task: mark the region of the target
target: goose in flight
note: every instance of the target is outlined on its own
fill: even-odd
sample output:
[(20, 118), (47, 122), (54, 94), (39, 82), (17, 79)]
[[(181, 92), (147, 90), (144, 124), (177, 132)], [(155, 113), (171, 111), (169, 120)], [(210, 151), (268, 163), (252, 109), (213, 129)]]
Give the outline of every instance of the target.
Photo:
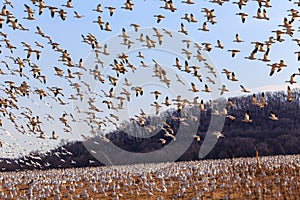
[(201, 68), (197, 66), (191, 66), (190, 68), (194, 69), (193, 70), (193, 74), (196, 78), (198, 75), (198, 70)]
[(274, 120), (272, 121), (277, 121), (278, 119), (278, 118), (271, 110), (270, 112), (269, 119)]
[(201, 112), (205, 112), (206, 111), (203, 100), (201, 100), (199, 104), (199, 109)]
[(287, 86), (287, 101), (289, 102), (293, 101), (294, 97), (293, 98), (292, 92), (290, 86)]
[(225, 47), (221, 44), (221, 41), (219, 40), (217, 40), (217, 46), (214, 47), (222, 49)]
[(189, 66), (188, 61), (185, 61), (185, 67), (184, 65), (185, 68), (181, 71), (187, 72), (185, 73), (190, 73), (191, 71)]
[(257, 59), (264, 62), (270, 62), (270, 59), (268, 59), (268, 54), (270, 49), (268, 48), (263, 57), (263, 59)]
[(224, 84), (223, 86), (222, 84), (222, 87), (217, 89), (221, 90), (220, 95), (223, 95), (224, 93), (229, 91)]
[(161, 29), (165, 32), (164, 33), (171, 37), (173, 37), (172, 32), (167, 30), (163, 28)]
[(292, 84), (296, 83), (295, 78), (295, 76), (298, 74), (294, 73), (290, 76), (290, 80), (288, 81), (284, 81), (291, 84)]
[(242, 6), (245, 6), (247, 1), (243, 0), (238, 0), (238, 2), (233, 2), (233, 4), (237, 4), (240, 10), (242, 9)]
[(280, 70), (284, 67), (288, 67), (287, 66), (284, 61), (285, 60), (280, 60), (279, 65), (278, 63), (278, 68), (277, 72), (282, 71)]
[(158, 15), (154, 15), (154, 18), (155, 16), (157, 20), (155, 21), (158, 23), (160, 23), (162, 19), (163, 19), (166, 17), (160, 14)]
[(140, 95), (142, 96), (143, 95), (143, 91), (142, 87), (134, 87), (130, 88), (134, 91), (135, 91), (136, 95), (137, 98), (139, 94)]
[(169, 137), (170, 137), (175, 141), (176, 141), (176, 137), (174, 135), (170, 134), (170, 133), (167, 129), (163, 128), (160, 130), (163, 130), (165, 132), (164, 136)]
[(240, 85), (241, 89), (242, 89), (241, 92), (248, 93), (250, 93), (250, 91), (246, 89), (243, 85)]
[(234, 72), (232, 72), (231, 75), (231, 79), (229, 80), (234, 81), (238, 81), (238, 79), (236, 77)]
[(156, 37), (157, 37), (159, 45), (161, 45), (163, 41), (163, 36), (159, 31), (157, 28), (153, 27), (154, 32), (155, 30), (155, 35), (152, 35)]
[(199, 135), (193, 135), (193, 137), (198, 143), (202, 140), (201, 139)]
[(258, 105), (258, 102), (255, 94), (253, 94), (251, 98), (251, 104), (254, 105)]
[(79, 15), (77, 11), (74, 11), (74, 18), (78, 18), (79, 19), (84, 17), (84, 15)]
[(227, 79), (230, 79), (231, 71), (229, 71), (229, 70), (224, 68), (224, 70), (223, 68), (221, 73), (224, 73), (226, 75)]
[(207, 29), (207, 24), (205, 21), (202, 26), (203, 27), (201, 27), (197, 29), (205, 32), (209, 31), (209, 29)]
[(260, 96), (260, 102), (259, 100), (258, 105), (261, 109), (262, 108), (268, 104), (266, 101), (265, 96), (263, 91), (262, 94)]
[(234, 58), (236, 54), (240, 52), (240, 50), (234, 49), (230, 50), (227, 51), (230, 52), (231, 52), (232, 58)]
[(271, 66), (271, 70), (270, 71), (269, 76), (272, 76), (275, 72), (277, 68), (278, 70), (279, 65), (276, 63), (272, 63), (274, 64), (269, 64), (266, 66)]
[(103, 12), (101, 8), (101, 4), (98, 4), (95, 10), (94, 8), (92, 11), (98, 12), (101, 13)]
[(60, 5), (68, 8), (73, 8), (72, 3), (71, 5), (72, 0), (68, 0), (66, 4)]
[(40, 132), (40, 136), (39, 134), (38, 138), (43, 139), (45, 139), (45, 135), (44, 132)]
[(123, 9), (132, 11), (133, 9), (134, 4), (130, 1), (132, 0), (125, 0), (127, 1), (123, 4), (126, 5), (121, 7)]
[(230, 107), (231, 107), (235, 106), (232, 100), (233, 99), (228, 98), (227, 102), (227, 106)]
[(107, 23), (106, 21), (105, 26), (103, 30), (108, 31), (112, 31), (110, 27), (110, 25), (108, 21)]
[(160, 94), (161, 96), (161, 92), (160, 92), (156, 90), (156, 91), (151, 92), (151, 94), (154, 94), (155, 96), (156, 101), (157, 100), (159, 96)]
[(181, 23), (181, 27), (179, 31), (177, 32), (180, 32), (186, 35), (188, 35), (187, 31), (186, 31), (183, 23)]
[(128, 80), (126, 77), (124, 80), (126, 82), (122, 84), (126, 86), (131, 86), (132, 85)]
[(139, 29), (141, 27), (137, 24), (130, 24), (130, 26), (134, 28), (134, 29), (136, 33)]
[(191, 82), (191, 86), (193, 88), (188, 90), (194, 92), (199, 92), (199, 91), (193, 82)]
[(178, 9), (176, 8), (175, 7), (172, 0), (164, 0), (165, 3), (164, 6), (159, 7), (167, 10), (171, 10), (169, 11), (173, 12)]
[(177, 7), (176, 9), (172, 0), (170, 0), (168, 1), (169, 5), (169, 10), (170, 8), (171, 12), (173, 12), (177, 10)]
[(190, 4), (190, 5), (195, 3), (192, 1), (194, 0), (188, 0), (184, 1), (181, 1), (181, 3)]
[(103, 25), (105, 24), (104, 21), (103, 21), (101, 16), (98, 16), (96, 21), (91, 22), (94, 23), (98, 24), (101, 30), (103, 30)]
[(183, 18), (182, 16), (181, 19), (185, 20), (189, 22), (190, 22), (190, 18), (188, 13), (185, 13)]
[(147, 34), (146, 36), (146, 45), (142, 45), (145, 46), (147, 46), (150, 50), (150, 48), (154, 48), (155, 46), (155, 41), (151, 40)]
[(232, 41), (235, 42), (240, 43), (245, 41), (240, 39), (238, 34), (235, 35), (235, 40)]
[(233, 122), (236, 118), (232, 115), (226, 115), (226, 119), (227, 118)]
[(14, 8), (13, 4), (8, 0), (4, 0), (4, 4), (3, 2), (4, 5), (8, 5), (12, 8)]
[(52, 131), (52, 135), (50, 139), (56, 140), (57, 138), (55, 131)]
[(205, 84), (205, 89), (201, 91), (206, 92), (212, 92), (211, 89), (210, 91), (207, 84)]
[(151, 104), (151, 106), (154, 106), (156, 110), (156, 115), (158, 115), (161, 107), (163, 107), (157, 102), (153, 102), (155, 103)]
[(239, 15), (241, 17), (242, 23), (245, 23), (246, 18), (248, 15), (248, 14), (240, 12), (241, 13), (236, 13), (236, 15)]
[(210, 52), (212, 48), (211, 49), (211, 44), (209, 43), (202, 43), (200, 44), (204, 45), (204, 49), (209, 52)]
[(244, 119), (242, 121), (246, 123), (251, 123), (252, 121), (252, 119), (250, 119), (249, 110), (247, 110), (244, 116)]
[(39, 15), (41, 15), (45, 7), (46, 8), (48, 7), (44, 5), (46, 4), (41, 0), (37, 1), (39, 2), (39, 6), (38, 4), (39, 10)]
[(109, 7), (104, 7), (109, 10), (109, 12), (110, 16), (113, 16), (115, 9), (114, 7), (108, 6)]
[(193, 52), (191, 52), (186, 49), (182, 49), (182, 54), (185, 54), (188, 60), (190, 60), (192, 53)]
[(297, 56), (297, 60), (300, 61), (300, 51), (296, 51), (298, 52), (294, 52)]
[(61, 9), (58, 11), (57, 12), (62, 20), (64, 21), (65, 20), (67, 16), (66, 17), (67, 12), (66, 12), (62, 9)]
[(125, 95), (126, 98), (128, 102), (130, 101), (130, 97), (131, 93), (124, 88), (122, 88), (122, 92), (120, 92), (120, 94)]
[(267, 13), (265, 9), (263, 9), (263, 19), (267, 20), (271, 20), (270, 19), (267, 15)]
[(225, 136), (219, 131), (214, 131), (212, 134), (218, 139), (222, 137), (224, 138)]
[(253, 16), (253, 18), (260, 19), (264, 19), (264, 16), (263, 16), (260, 8), (258, 8), (256, 15), (257, 16)]
[(171, 104), (169, 100), (169, 99), (168, 95), (165, 99), (165, 100), (162, 104), (166, 105), (167, 107), (171, 105)]
[(198, 22), (195, 18), (193, 14), (191, 12), (190, 17), (190, 22), (194, 23)]
[(165, 139), (161, 138), (159, 140), (163, 146), (167, 141)]
[(106, 104), (109, 110), (110, 109), (111, 109), (113, 105), (112, 102), (113, 101), (103, 100), (102, 103)]
[(24, 19), (31, 20), (35, 20), (35, 18), (33, 16), (34, 12), (28, 5), (24, 4), (26, 10), (24, 11), (27, 12), (27, 17), (22, 18)]
[(40, 99), (41, 101), (42, 99), (42, 98), (47, 96), (47, 93), (42, 89), (36, 89), (35, 92), (36, 93), (39, 95)]
[(178, 58), (176, 57), (175, 61), (175, 65), (172, 65), (178, 68), (180, 71), (182, 67), (182, 65), (181, 67), (180, 62)]
[(215, 82), (212, 78), (208, 77), (206, 77), (208, 83), (209, 82), (213, 84), (215, 84)]
[(276, 40), (280, 42), (283, 42), (285, 40), (282, 38), (282, 34), (284, 34), (284, 32), (280, 30), (276, 30), (274, 31), (270, 31), (276, 33)]

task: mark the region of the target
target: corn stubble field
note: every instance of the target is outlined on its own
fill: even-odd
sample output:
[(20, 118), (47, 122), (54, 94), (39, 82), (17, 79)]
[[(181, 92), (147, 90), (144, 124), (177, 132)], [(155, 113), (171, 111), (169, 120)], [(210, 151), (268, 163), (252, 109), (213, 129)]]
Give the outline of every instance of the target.
[(209, 160), (171, 163), (145, 164), (83, 168), (63, 169), (56, 169), (44, 171), (25, 171), (0, 173), (1, 187), (0, 199), (294, 199), (300, 199), (300, 155), (291, 155), (289, 156), (259, 157), (258, 161), (254, 158), (242, 158), (218, 160)]

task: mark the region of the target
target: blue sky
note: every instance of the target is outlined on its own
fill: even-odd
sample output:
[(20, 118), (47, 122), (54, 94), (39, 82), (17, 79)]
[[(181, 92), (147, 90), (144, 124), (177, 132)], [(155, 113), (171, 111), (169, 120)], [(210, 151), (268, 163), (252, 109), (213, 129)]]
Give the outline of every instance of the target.
[[(174, 0), (175, 5), (177, 9), (174, 13), (160, 8), (165, 2), (156, 0), (138, 1), (131, 1), (135, 4), (132, 12), (120, 8), (125, 1), (114, 0), (106, 1), (72, 1), (73, 8), (66, 8), (61, 6), (65, 1), (45, 1), (45, 5), (52, 5), (67, 11), (67, 19), (63, 22), (57, 15), (52, 19), (47, 8), (42, 15), (38, 15), (38, 9), (29, 1), (20, 2), (13, 0), (14, 9), (7, 7), (23, 26), (30, 29), (26, 32), (17, 30), (13, 31), (10, 27), (4, 25), (0, 31), (8, 34), (8, 38), (17, 48), (12, 55), (5, 47), (2, 41), (0, 59), (8, 62), (13, 68), (17, 67), (5, 56), (11, 56), (25, 58), (26, 54), (21, 45), (22, 40), (28, 43), (35, 49), (34, 42), (37, 41), (46, 47), (42, 50), (41, 60), (36, 60), (32, 55), (31, 60), (39, 66), (47, 77), (47, 86), (57, 86), (65, 88), (65, 97), (73, 93), (67, 86), (68, 82), (53, 75), (55, 66), (66, 69), (61, 62), (57, 61), (60, 54), (52, 50), (46, 39), (36, 34), (36, 25), (40, 27), (46, 35), (50, 35), (53, 41), (59, 43), (61, 48), (66, 49), (71, 55), (73, 62), (77, 63), (81, 57), (86, 61), (91, 53), (90, 47), (82, 42), (81, 35), (94, 34), (101, 46), (121, 33), (123, 27), (128, 33), (134, 29), (129, 25), (133, 23), (140, 25), (140, 29), (152, 27), (164, 28), (178, 33), (182, 22), (188, 32), (188, 38), (198, 43), (209, 42), (214, 47), (218, 38), (224, 46), (223, 50), (214, 48), (208, 54), (224, 83), (233, 95), (241, 95), (239, 84), (243, 85), (252, 92), (281, 89), (286, 87), (286, 82), (292, 73), (297, 72), (298, 65), (297, 56), (293, 53), (299, 50), (299, 46), (290, 40), (299, 36), (299, 32), (295, 31), (293, 38), (287, 35), (283, 35), (285, 41), (281, 43), (277, 42), (272, 45), (269, 55), (272, 64), (281, 60), (285, 61), (288, 67), (270, 77), (269, 75), (270, 67), (258, 60), (252, 61), (243, 58), (249, 56), (254, 47), (250, 42), (261, 41), (267, 41), (270, 36), (276, 37), (271, 31), (277, 30), (279, 24), (283, 24), (283, 18), (288, 16), (288, 9), (292, 8), (297, 9), (293, 2), (287, 1), (271, 1), (272, 8), (266, 8), (270, 20), (258, 20), (252, 17), (256, 14), (258, 8), (257, 1), (248, 1), (247, 5), (240, 10), (232, 1), (225, 3), (221, 6), (203, 0), (197, 1), (192, 5), (183, 4)], [(72, 103), (63, 107), (55, 105), (55, 100), (47, 98), (43, 101), (39, 100), (37, 96), (32, 95), (34, 103), (29, 99), (24, 98), (17, 102), (19, 106), (30, 106), (36, 116), (51, 112), (57, 119), (53, 122), (43, 125), (48, 137), (53, 129), (57, 131), (60, 138), (73, 139), (78, 139), (76, 133), (66, 134), (61, 131), (63, 127), (58, 119), (64, 111), (72, 112)], [(25, 148), (29, 150), (36, 149), (36, 145), (24, 146), (24, 142), (29, 140), (38, 144), (45, 141), (34, 139), (36, 135), (24, 136), (15, 131), (9, 121), (3, 118), (4, 125), (2, 132), (6, 144), (8, 154), (14, 156), (15, 152), (7, 146), (14, 143), (19, 144), (18, 148)], [(183, 65), (185, 55), (168, 55), (154, 49), (143, 49), (142, 53), (146, 56), (145, 63), (152, 64), (152, 58), (166, 66), (171, 67), (175, 64), (175, 57), (180, 57)], [(217, 23), (213, 25), (208, 22), (207, 26), (210, 31), (204, 32), (197, 30), (206, 20), (201, 8), (214, 9)], [(112, 30), (111, 32), (101, 31), (97, 24), (92, 23), (98, 16), (102, 17), (104, 22), (109, 22)], [(235, 73), (240, 82), (236, 83), (227, 80), (221, 71), (224, 67)], [(141, 107), (146, 107), (144, 103), (152, 95), (144, 97), (146, 100), (134, 101), (128, 106), (132, 108), (130, 116), (134, 115), (140, 108), (137, 104), (141, 104)], [(37, 20), (31, 21), (22, 18), (27, 16), (24, 10), (24, 2), (35, 10), (34, 16)], [(185, 13), (192, 13), (198, 21), (197, 23), (189, 23), (181, 19)], [(1, 83), (7, 80), (13, 80), (19, 84), (24, 80), (14, 76), (1, 76)], [(27, 81), (32, 87), (43, 88), (46, 86), (31, 78)], [(235, 14), (239, 12), (244, 12), (248, 14), (246, 23), (242, 23), (240, 17)], [(238, 54), (232, 59), (228, 49), (238, 49), (242, 52)], [(112, 6), (117, 9), (111, 18), (105, 6)], [(166, 17), (160, 23), (156, 23), (155, 14), (161, 14)], [(103, 13), (92, 12), (96, 7), (98, 3), (102, 4)], [(237, 33), (244, 42), (240, 43), (233, 42)], [(74, 10), (85, 17), (81, 19), (74, 18)], [(16, 141), (10, 139), (5, 135), (5, 130), (9, 131)], [(183, 75), (188, 83), (195, 80)], [(297, 28), (299, 24), (298, 18), (292, 25)], [(102, 85), (107, 93), (111, 86)], [(53, 105), (53, 109), (45, 106), (45, 102)], [(24, 70), (28, 75), (30, 69), (27, 65)], [(264, 53), (257, 53), (257, 58), (262, 58)], [(60, 141), (51, 141), (50, 145), (55, 145)], [(198, 88), (203, 90), (203, 83), (199, 83)], [(140, 59), (132, 58), (135, 62), (139, 63)], [(201, 98), (210, 98), (200, 93)], [(130, 53), (135, 57), (137, 50)], [(4, 65), (0, 65), (2, 70), (6, 71)], [(24, 119), (19, 119), (20, 123), (24, 123)], [(40, 145), (45, 149), (50, 148)], [(0, 153), (0, 157), (6, 155)], [(175, 45), (179, 42), (174, 40)], [(163, 98), (158, 101), (162, 102)]]

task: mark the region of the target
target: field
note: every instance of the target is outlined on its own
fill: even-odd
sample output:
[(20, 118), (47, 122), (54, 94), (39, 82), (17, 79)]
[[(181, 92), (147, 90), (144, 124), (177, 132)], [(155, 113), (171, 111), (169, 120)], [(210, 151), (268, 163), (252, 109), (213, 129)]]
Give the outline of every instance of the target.
[(111, 166), (92, 168), (57, 169), (45, 171), (25, 171), (0, 173), (1, 187), (0, 199), (129, 199), (222, 199), (300, 199), (300, 155), (292, 155), (289, 156), (260, 157), (259, 162), (254, 158), (242, 158), (218, 160), (209, 160), (173, 163), (146, 164), (142, 164), (123, 166)]

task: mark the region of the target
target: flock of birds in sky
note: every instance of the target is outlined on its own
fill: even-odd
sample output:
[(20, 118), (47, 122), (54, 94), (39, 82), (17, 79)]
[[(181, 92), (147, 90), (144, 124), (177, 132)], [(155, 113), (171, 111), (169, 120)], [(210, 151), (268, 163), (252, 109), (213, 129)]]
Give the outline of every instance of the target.
[[(92, 68), (86, 67), (82, 58), (76, 61), (72, 57), (68, 50), (46, 33), (37, 25), (35, 30), (31, 30), (22, 25), (25, 21), (34, 21), (38, 18), (46, 15), (50, 18), (57, 18), (67, 23), (68, 18), (79, 19), (86, 17), (74, 8), (75, 1), (69, 0), (59, 6), (51, 5), (50, 1), (46, 3), (42, 0), (31, 0), (27, 2), (15, 2), (15, 4), (24, 3), (23, 18), (17, 18), (14, 14), (14, 4), (8, 0), (4, 0), (0, 15), (0, 38), (1, 62), (0, 69), (1, 85), (0, 110), (1, 114), (0, 123), (4, 134), (12, 139), (19, 134), (37, 137), (38, 139), (56, 140), (66, 134), (73, 132), (74, 123), (79, 121), (87, 124), (91, 129), (86, 131), (95, 134), (109, 126), (118, 128), (122, 125), (116, 112), (124, 108), (124, 101), (130, 102), (132, 98), (139, 98), (147, 93), (153, 96), (153, 100), (149, 106), (155, 108), (155, 114), (159, 115), (162, 109), (175, 108), (180, 112), (183, 108), (190, 105), (199, 107), (200, 112), (206, 112), (207, 110), (204, 100), (200, 100), (202, 93), (212, 94), (211, 86), (216, 84), (216, 80), (219, 75), (214, 67), (207, 62), (203, 52), (209, 53), (212, 49), (226, 50), (234, 60), (241, 51), (237, 48), (225, 48), (220, 39), (214, 44), (206, 42), (197, 43), (190, 40), (178, 41), (184, 44), (185, 48), (179, 50), (183, 53), (174, 58), (172, 66), (177, 73), (175, 80), (179, 83), (185, 85), (182, 74), (189, 75), (187, 89), (195, 95), (195, 99), (184, 99), (179, 95), (174, 99), (155, 88), (151, 91), (146, 91), (141, 85), (134, 85), (134, 80), (129, 79), (125, 74), (134, 73), (141, 68), (153, 68), (152, 76), (157, 77), (159, 81), (169, 87), (172, 83), (168, 73), (155, 58), (151, 58), (152, 64), (148, 64), (142, 50), (133, 55), (128, 55), (122, 51), (115, 57), (109, 66), (105, 66), (101, 58), (110, 55), (111, 47), (106, 44), (102, 44), (93, 33), (81, 34), (81, 42), (88, 46), (95, 55), (95, 62)], [(288, 10), (277, 30), (272, 31), (266, 41), (251, 41), (252, 52), (244, 59), (251, 60), (258, 60), (270, 67), (270, 73), (265, 76), (271, 76), (287, 68), (295, 68), (294, 72), (285, 81), (288, 85), (286, 91), (286, 98), (289, 103), (294, 100), (290, 85), (296, 84), (296, 80), (300, 75), (300, 68), (286, 65), (285, 60), (271, 61), (268, 56), (274, 44), (290, 40), (300, 46), (300, 39), (296, 38), (294, 34), (298, 27), (293, 25), (300, 19), (298, 8), (300, 1), (293, 1), (294, 8)], [(124, 41), (119, 45), (126, 46), (129, 50), (136, 43), (141, 43), (147, 49), (153, 50), (163, 44), (166, 37), (172, 38), (174, 33), (166, 28), (161, 29), (153, 27), (153, 35), (143, 35), (142, 30), (143, 24), (131, 24), (132, 30), (140, 36), (133, 39), (125, 28), (120, 28), (121, 33), (118, 37)], [(189, 31), (185, 24), (194, 24), (200, 32), (208, 32), (218, 24), (218, 18), (215, 10), (208, 7), (198, 8), (203, 15), (201, 19), (192, 13), (187, 13), (178, 19), (179, 25), (177, 33), (189, 36)], [(105, 2), (105, 6), (99, 4), (91, 11), (99, 16), (90, 22), (99, 27), (99, 32), (111, 32), (114, 27), (109, 21), (118, 12), (135, 12), (135, 3), (131, 0), (126, 0), (121, 7), (108, 6), (109, 2)], [(221, 5), (231, 3), (239, 8), (240, 12), (236, 13), (244, 25), (251, 18), (258, 20), (271, 20), (268, 16), (268, 10), (273, 8), (270, 0), (252, 0), (258, 3), (256, 16), (250, 16), (242, 10), (251, 1), (245, 0), (230, 1), (226, 0), (210, 0), (211, 5)], [(177, 1), (167, 0), (161, 0), (161, 5), (157, 10), (167, 14), (157, 14), (153, 16), (153, 25), (158, 25), (179, 10), (183, 4), (191, 6), (198, 4), (192, 0)], [(70, 112), (63, 111), (65, 106), (69, 105), (72, 101), (83, 101), (87, 101), (89, 109), (85, 114), (86, 118), (78, 119)], [(211, 113), (218, 115), (224, 115), (229, 120), (241, 120), (246, 123), (256, 122), (247, 109), (242, 119), (238, 119), (233, 113), (229, 113), (227, 109), (235, 106), (233, 101), (229, 97), (227, 105), (223, 110), (215, 110)], [(39, 66), (39, 61), (47, 57), (47, 52), (42, 51), (48, 47), (59, 56), (60, 66)], [(249, 94), (251, 91), (241, 84), (237, 75), (234, 71), (224, 68), (220, 75), (228, 81), (238, 84), (243, 94)], [(10, 36), (11, 32), (23, 32), (34, 31), (34, 43), (23, 41), (19, 44), (13, 43)], [(27, 98), (32, 105), (38, 104), (42, 105), (41, 110), (45, 107), (52, 108), (52, 104), (58, 105), (62, 113), (51, 111), (42, 116), (27, 105), (20, 103)], [(147, 124), (147, 115), (141, 107), (141, 112), (127, 119), (146, 129), (153, 131)], [(251, 104), (262, 108), (268, 105), (263, 92), (259, 96), (252, 94)], [(85, 72), (101, 86), (101, 92), (97, 93), (91, 89), (89, 82), (83, 81), (82, 77)], [(164, 123), (159, 127), (166, 132), (164, 136), (177, 139), (169, 124)], [(53, 130), (46, 131), (45, 122), (51, 122), (62, 125), (62, 131), (52, 125)], [(233, 43), (240, 44), (246, 42), (237, 33), (234, 37)], [(229, 92), (229, 90), (224, 83), (218, 90), (221, 96)], [(115, 92), (118, 82), (121, 78), (125, 80), (120, 93)], [(269, 116), (270, 120), (280, 120), (272, 110)], [(196, 58), (198, 62), (196, 67), (190, 63), (191, 58)], [(16, 143), (11, 144), (1, 140), (0, 146), (9, 145), (13, 147)], [(109, 74), (100, 73), (104, 67), (109, 67)], [(217, 138), (225, 136), (219, 132), (214, 132)], [(23, 54), (15, 55), (15, 51), (23, 49)], [(55, 86), (47, 80), (56, 78)], [(300, 51), (294, 52), (300, 62)], [(8, 131), (11, 126), (16, 130), (13, 134)], [(81, 107), (76, 107), (75, 112), (81, 113)], [(186, 125), (184, 117), (177, 119)], [(90, 94), (83, 93), (83, 88), (87, 88)], [(200, 141), (200, 137), (195, 135), (195, 140)], [(166, 143), (165, 139), (161, 138), (159, 142)], [(103, 109), (109, 114), (102, 115)], [(114, 100), (118, 100), (118, 105), (114, 104)], [(91, 93), (96, 98), (89, 98)], [(200, 70), (205, 70), (205, 74), (200, 72)], [(70, 94), (70, 89), (76, 93)], [(108, 17), (101, 17), (106, 13)], [(39, 144), (46, 145), (46, 141)], [(197, 52), (191, 51), (193, 47)], [(205, 22), (200, 23), (204, 18)]]

